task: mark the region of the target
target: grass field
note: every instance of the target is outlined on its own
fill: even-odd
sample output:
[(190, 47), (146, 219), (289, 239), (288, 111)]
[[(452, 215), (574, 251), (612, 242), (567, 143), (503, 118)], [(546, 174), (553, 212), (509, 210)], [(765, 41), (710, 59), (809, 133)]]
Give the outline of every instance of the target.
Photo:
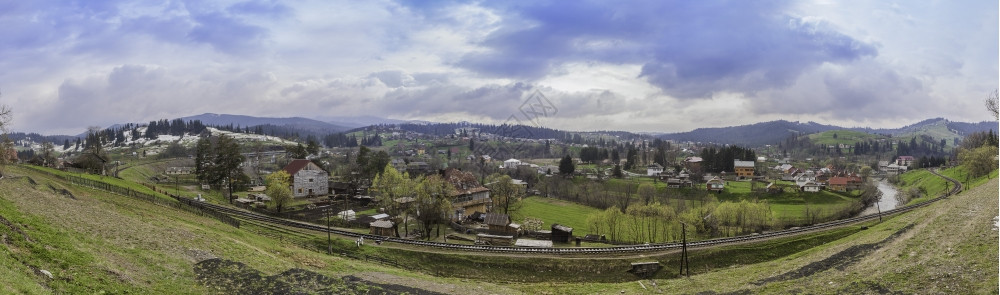
[(523, 200), (522, 207), (518, 214), (522, 218), (517, 222), (523, 222), (524, 217), (534, 217), (540, 219), (544, 222), (542, 229), (548, 230), (552, 224), (556, 223), (570, 227), (574, 229), (574, 234), (582, 236), (590, 232), (587, 223), (588, 215), (599, 212), (599, 210), (592, 207), (555, 199), (540, 197), (528, 197)]

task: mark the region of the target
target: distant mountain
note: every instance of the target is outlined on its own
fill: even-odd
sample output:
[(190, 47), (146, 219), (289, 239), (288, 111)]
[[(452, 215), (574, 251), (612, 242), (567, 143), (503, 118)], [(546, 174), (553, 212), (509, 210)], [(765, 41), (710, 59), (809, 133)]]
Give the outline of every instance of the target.
[(733, 144), (753, 146), (757, 146), (776, 143), (793, 135), (803, 135), (834, 130), (850, 130), (868, 133), (898, 136), (910, 136), (927, 135), (939, 139), (961, 138), (970, 133), (991, 130), (996, 131), (998, 126), (996, 122), (982, 122), (976, 123), (954, 122), (941, 118), (933, 118), (899, 128), (892, 129), (848, 128), (831, 125), (826, 125), (813, 122), (804, 123), (781, 120), (739, 126), (715, 128), (700, 128), (688, 132), (664, 134), (657, 136), (662, 139), (681, 141), (708, 142), (722, 144)]
[(366, 115), (365, 116), (329, 117), (318, 117), (315, 119), (322, 121), (327, 122), (332, 124), (349, 128), (356, 128), (384, 124), (429, 124), (433, 122), (414, 120), (406, 120), (392, 119)]
[(349, 127), (311, 119), (299, 117), (279, 118), (259, 117), (240, 115), (222, 114), (206, 113), (204, 114), (180, 118), (185, 121), (200, 120), (204, 125), (213, 126), (225, 126), (229, 125), (245, 127), (250, 127), (262, 125), (268, 125), (282, 127), (285, 129), (301, 131), (303, 133), (318, 135), (323, 135), (331, 133), (344, 131), (350, 129)]
[(667, 140), (701, 142), (709, 142), (721, 144), (735, 144), (753, 146), (757, 146), (776, 143), (793, 135), (801, 135), (844, 128), (812, 122), (803, 123), (780, 120), (746, 125), (715, 128), (699, 128), (689, 132), (662, 134), (657, 137)]

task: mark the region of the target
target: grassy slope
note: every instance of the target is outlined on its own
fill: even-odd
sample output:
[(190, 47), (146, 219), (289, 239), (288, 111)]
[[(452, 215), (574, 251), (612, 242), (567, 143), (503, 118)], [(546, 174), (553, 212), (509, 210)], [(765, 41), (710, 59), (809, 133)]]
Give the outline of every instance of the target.
[[(899, 190), (905, 192), (913, 188), (921, 189), (926, 192), (922, 197), (909, 200), (907, 204), (914, 204), (924, 202), (942, 194), (948, 191), (952, 188), (951, 183), (944, 180), (923, 169), (910, 171), (899, 176), (903, 183)], [(940, 173), (960, 181), (968, 188), (980, 185), (986, 182), (990, 179), (997, 178), (998, 170), (993, 170), (990, 174), (976, 178), (967, 178), (968, 174), (964, 166), (955, 167), (943, 170)]]
[[(305, 250), (277, 240), (247, 232), (255, 226), (247, 224), (243, 229), (233, 228), (206, 217), (81, 187), (67, 185), (29, 169), (10, 167), (7, 171), (14, 174), (30, 176), (39, 185), (29, 185), (27, 180), (0, 180), (0, 214), (23, 230), (32, 242), (14, 236), (15, 232), (0, 223), (0, 232), (12, 237), (12, 245), (0, 242), (0, 293), (93, 293), (108, 291), (117, 293), (204, 294), (210, 292), (194, 280), (193, 265), (199, 260), (214, 256), (242, 262), (266, 274), (276, 274), (291, 268), (304, 268), (336, 277), (350, 274), (359, 275), (377, 273), (388, 281), (399, 280), (418, 281), (448, 289), (491, 288), (506, 293), (505, 288), (485, 283), (464, 283), (454, 279), (440, 279), (425, 275)], [(47, 280), (33, 273), (28, 266), (49, 270), (55, 276), (55, 280)], [(51, 193), (50, 184), (58, 188), (68, 188), (74, 195), (76, 200)], [(346, 247), (352, 243), (338, 238), (338, 245)]]

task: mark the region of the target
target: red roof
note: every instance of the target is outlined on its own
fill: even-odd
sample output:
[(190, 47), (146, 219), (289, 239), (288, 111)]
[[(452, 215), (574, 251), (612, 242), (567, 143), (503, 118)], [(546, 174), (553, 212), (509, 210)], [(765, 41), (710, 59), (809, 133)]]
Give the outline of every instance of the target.
[(828, 180), (829, 185), (844, 185), (846, 186), (849, 180), (849, 178), (845, 177), (833, 177)]
[(290, 175), (294, 175), (301, 170), (307, 166), (311, 163), (311, 161), (303, 159), (295, 159), (283, 168), (284, 172), (285, 171)]

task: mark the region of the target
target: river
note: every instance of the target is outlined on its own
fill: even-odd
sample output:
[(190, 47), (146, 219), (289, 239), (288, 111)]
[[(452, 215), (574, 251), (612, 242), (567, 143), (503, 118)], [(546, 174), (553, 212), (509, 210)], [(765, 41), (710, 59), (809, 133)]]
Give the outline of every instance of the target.
[(869, 215), (878, 213), (878, 210), (884, 211), (894, 209), (898, 206), (897, 193), (898, 193), (897, 189), (885, 180), (880, 180), (877, 185), (878, 190), (882, 193), (881, 199), (879, 201), (877, 207), (874, 205), (870, 206), (860, 213), (859, 215)]

